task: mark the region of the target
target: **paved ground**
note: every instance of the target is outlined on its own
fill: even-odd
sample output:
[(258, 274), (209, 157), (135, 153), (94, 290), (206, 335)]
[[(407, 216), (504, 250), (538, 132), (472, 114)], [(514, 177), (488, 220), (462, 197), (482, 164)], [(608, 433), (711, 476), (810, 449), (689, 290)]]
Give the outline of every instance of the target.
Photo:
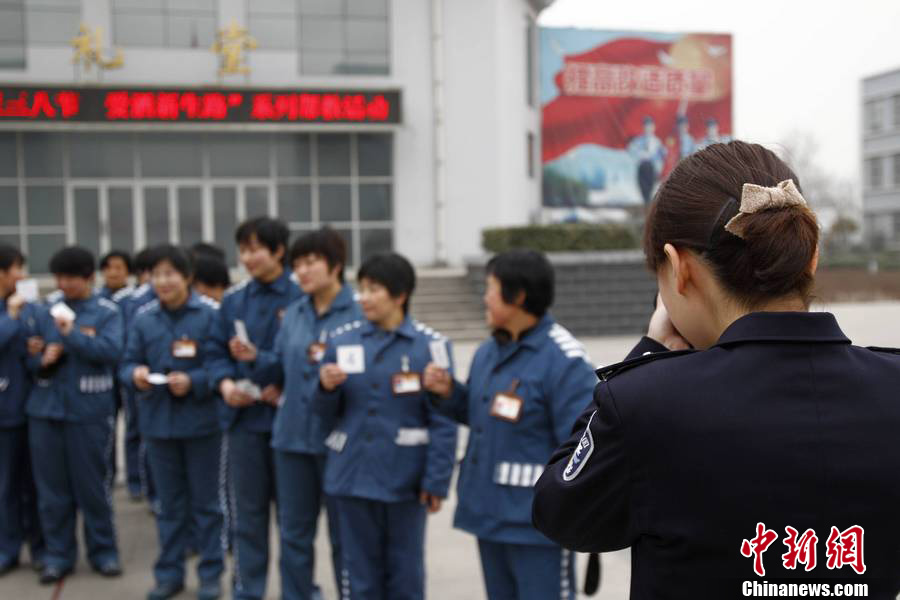
[[(130, 503), (120, 486), (116, 494), (116, 514), (122, 558), (126, 572), (122, 579), (106, 580), (93, 573), (82, 560), (75, 575), (67, 579), (63, 588), (49, 588), (38, 586), (34, 573), (24, 567), (0, 579), (0, 600), (46, 600), (51, 599), (86, 600), (142, 598), (152, 584), (152, 565), (156, 551), (156, 535), (153, 520), (144, 505)], [(451, 523), (455, 499), (453, 494), (442, 511), (429, 520), (426, 556), (428, 577), (428, 597), (437, 600), (476, 600), (484, 597), (476, 549), (472, 537), (453, 529)], [(900, 346), (900, 302), (862, 304), (838, 304), (831, 307), (849, 336), (858, 345)], [(602, 589), (596, 598), (603, 600), (619, 600), (627, 597), (630, 570), (628, 552), (607, 553), (603, 558), (604, 575)], [(636, 340), (635, 336), (593, 338), (584, 340), (592, 358), (598, 364), (608, 364), (620, 360)], [(329, 573), (330, 567), (323, 530), (317, 541), (318, 555), (322, 558), (317, 565), (317, 577), (328, 599), (337, 598)], [(456, 364), (468, 365), (475, 345), (466, 344), (455, 347)], [(272, 563), (269, 598), (279, 597), (277, 565)], [(188, 580), (188, 589), (178, 598), (195, 598), (196, 580), (192, 572)], [(278, 555), (273, 525), (273, 557)]]

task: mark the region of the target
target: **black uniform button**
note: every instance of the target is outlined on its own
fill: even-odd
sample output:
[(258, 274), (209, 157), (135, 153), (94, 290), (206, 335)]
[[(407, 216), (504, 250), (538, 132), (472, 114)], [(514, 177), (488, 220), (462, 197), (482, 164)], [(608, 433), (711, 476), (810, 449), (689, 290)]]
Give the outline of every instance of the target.
[(368, 414), (369, 416), (373, 416), (377, 413), (376, 412), (374, 408), (370, 408), (368, 411)]

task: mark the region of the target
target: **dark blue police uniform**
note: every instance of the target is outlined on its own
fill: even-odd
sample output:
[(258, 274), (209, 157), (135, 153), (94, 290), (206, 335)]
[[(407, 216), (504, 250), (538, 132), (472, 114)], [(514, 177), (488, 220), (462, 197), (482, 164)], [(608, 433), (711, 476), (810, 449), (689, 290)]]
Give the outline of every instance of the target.
[(30, 334), (41, 336), (46, 343), (62, 343), (64, 352), (58, 362), (44, 369), (40, 365), (41, 355), (30, 356), (27, 361), (35, 382), (30, 391), (26, 406), (29, 422), (29, 437), (43, 531), (46, 543), (46, 565), (62, 572), (73, 568), (77, 557), (77, 547), (75, 535), (76, 507), (82, 511), (89, 562), (97, 569), (118, 561), (111, 495), (111, 472), (108, 459), (113, 439), (115, 404), (113, 389), (114, 369), (123, 352), (123, 326), (119, 308), (111, 301), (92, 295), (89, 299), (65, 301), (76, 314), (73, 328), (68, 336), (61, 335), (46, 307), (35, 309), (35, 328)]
[(190, 536), (199, 553), (198, 576), (201, 582), (217, 582), (223, 570), (223, 551), (221, 541), (223, 518), (219, 498), (219, 461), (221, 445), (217, 400), (212, 392), (204, 363), (204, 341), (217, 321), (217, 308), (212, 300), (193, 294), (183, 306), (173, 311), (166, 309), (157, 300), (139, 309), (134, 320), (120, 374), (123, 381), (133, 385), (133, 372), (136, 367), (146, 364), (152, 373), (185, 372), (191, 380), (191, 390), (183, 397), (173, 396), (167, 385), (155, 385), (140, 401), (140, 427), (156, 482), (160, 508), (157, 521), (161, 553), (153, 570), (158, 584), (180, 584), (184, 582), (185, 553)]
[[(325, 492), (334, 497), (343, 552), (341, 597), (389, 600), (423, 599), (424, 595), (424, 542), (426, 509), (418, 499), (422, 491), (445, 499), (453, 469), (457, 436), (457, 424), (437, 412), (421, 384), (421, 374), (433, 357), (432, 343), (442, 345), (444, 356), (451, 357), (450, 342), (433, 330), (407, 317), (397, 329), (388, 332), (363, 319), (346, 324), (332, 332), (323, 363), (334, 363), (342, 348), (355, 349), (364, 372), (349, 374), (343, 385), (329, 393), (317, 386), (316, 405), (323, 415), (336, 417), (334, 428), (326, 442), (329, 452), (325, 470)], [(418, 388), (396, 388), (398, 377), (418, 379)]]
[(455, 526), (478, 537), (484, 579), (488, 598), (515, 598), (519, 600), (555, 598), (574, 599), (574, 556), (535, 530), (531, 523), (532, 487), (555, 448), (570, 435), (571, 425), (589, 402), (591, 392), (597, 380), (583, 346), (548, 314), (516, 341), (501, 343), (492, 338), (481, 345), (473, 358), (467, 385), (455, 381), (451, 398), (439, 404), (470, 430), (468, 445), (460, 469)]
[[(128, 432), (129, 416), (126, 398), (126, 387), (120, 383), (116, 374), (114, 385), (114, 390), (116, 405), (116, 419), (121, 410), (125, 407), (125, 423), (126, 481), (129, 485), (130, 490), (137, 492), (137, 488), (132, 488), (128, 468), (128, 455), (136, 451), (135, 445), (129, 438)], [(97, 295), (113, 302), (119, 307), (124, 319), (126, 318), (125, 311), (125, 304), (134, 292), (134, 286), (128, 285), (116, 290), (110, 288), (104, 285), (97, 289)], [(109, 458), (113, 475), (112, 481), (114, 485), (117, 471), (116, 453), (117, 442), (114, 438), (112, 451)], [(117, 431), (113, 434), (117, 439)], [(127, 340), (127, 325), (125, 329)]]
[(7, 312), (6, 299), (0, 298), (0, 508), (0, 572), (18, 563), (21, 548), (25, 542), (29, 543), (32, 562), (42, 562), (43, 544), (37, 508), (37, 499), (32, 474), (29, 452), (25, 404), (30, 386), (26, 370), (26, 340), (28, 330), (34, 326), (34, 306), (27, 304), (23, 306), (17, 319), (11, 318)]
[[(280, 564), (282, 596), (284, 600), (309, 599), (313, 594), (314, 542), (323, 493), (323, 480), (326, 449), (324, 441), (331, 427), (313, 407), (327, 334), (346, 322), (364, 319), (350, 285), (344, 285), (328, 309), (319, 316), (310, 296), (304, 296), (287, 307), (272, 350), (261, 352), (257, 361), (258, 369), (273, 369), (275, 374), (268, 376), (277, 380), (284, 391), (281, 403), (274, 419), (271, 445), (274, 450), (280, 529)], [(326, 503), (335, 578), (340, 572), (340, 543), (336, 516), (329, 496)]]
[[(265, 593), (269, 554), (270, 504), (276, 499), (273, 453), (271, 446), (271, 434), (275, 408), (265, 403), (258, 403), (252, 406), (236, 409), (225, 406), (221, 408), (228, 439), (228, 451), (234, 495), (235, 549), (234, 598), (262, 598)], [(224, 378), (251, 380), (261, 388), (278, 381), (258, 369), (256, 364), (236, 361), (230, 355), (227, 342), (236, 335), (234, 321), (238, 319), (244, 321), (250, 340), (259, 351), (271, 351), (285, 307), (303, 295), (286, 270), (270, 284), (250, 279), (231, 288), (224, 297), (219, 312), (219, 320), (209, 339), (208, 356), (211, 383), (216, 390)]]
[[(900, 358), (896, 350), (876, 351), (851, 345), (830, 313), (758, 313), (745, 315), (730, 325), (712, 347), (702, 352), (671, 352), (646, 337), (624, 363), (597, 371), (601, 379), (592, 404), (576, 424), (573, 436), (557, 450), (536, 486), (533, 520), (539, 530), (565, 547), (580, 551), (603, 552), (632, 547), (632, 599), (744, 598), (746, 583), (815, 581), (833, 583), (867, 583), (869, 598), (893, 600), (900, 589), (900, 447), (897, 443), (900, 420), (897, 384), (900, 379)], [(847, 566), (827, 566), (832, 526), (842, 533), (857, 525), (864, 528), (864, 576)], [(817, 567), (785, 569), (787, 527), (816, 532)], [(765, 578), (754, 572), (755, 557), (742, 555), (743, 541), (755, 540), (759, 523), (776, 536), (762, 558)]]

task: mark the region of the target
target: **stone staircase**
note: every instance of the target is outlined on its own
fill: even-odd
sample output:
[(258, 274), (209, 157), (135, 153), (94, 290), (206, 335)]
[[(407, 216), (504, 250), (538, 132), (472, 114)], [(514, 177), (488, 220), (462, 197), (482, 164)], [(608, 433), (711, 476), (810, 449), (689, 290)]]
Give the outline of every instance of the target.
[(482, 341), (489, 335), (484, 320), (484, 310), (480, 295), (471, 285), (464, 269), (419, 269), (415, 291), (412, 298), (411, 313), (413, 317), (445, 335), (455, 342)]

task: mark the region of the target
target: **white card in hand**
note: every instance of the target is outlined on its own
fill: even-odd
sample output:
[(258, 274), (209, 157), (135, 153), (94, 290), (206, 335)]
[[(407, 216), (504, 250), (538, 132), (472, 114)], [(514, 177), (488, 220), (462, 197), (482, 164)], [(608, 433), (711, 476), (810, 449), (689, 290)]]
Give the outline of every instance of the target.
[(58, 302), (52, 306), (50, 310), (50, 315), (56, 319), (62, 319), (68, 321), (74, 321), (76, 317), (75, 312), (63, 302)]
[(168, 380), (167, 375), (160, 373), (149, 373), (146, 378), (147, 382), (153, 385), (163, 385), (167, 384)]
[(236, 387), (242, 392), (248, 395), (254, 400), (260, 400), (261, 396), (261, 391), (260, 387), (248, 379), (241, 379), (236, 382)]
[(30, 278), (32, 279), (25, 279), (21, 280), (16, 283), (16, 293), (20, 296), (27, 302), (37, 302), (39, 299), (39, 289), (37, 279)]
[(364, 348), (360, 345), (349, 345), (345, 346), (338, 346), (336, 350), (337, 358), (337, 364), (345, 374), (355, 374), (364, 373), (365, 369)]
[(240, 341), (246, 345), (250, 345), (250, 341), (247, 329), (245, 324), (241, 319), (236, 319), (234, 322), (236, 336)]
[(444, 369), (450, 369), (450, 361), (445, 340), (433, 340), (429, 344), (432, 362), (437, 366)]

